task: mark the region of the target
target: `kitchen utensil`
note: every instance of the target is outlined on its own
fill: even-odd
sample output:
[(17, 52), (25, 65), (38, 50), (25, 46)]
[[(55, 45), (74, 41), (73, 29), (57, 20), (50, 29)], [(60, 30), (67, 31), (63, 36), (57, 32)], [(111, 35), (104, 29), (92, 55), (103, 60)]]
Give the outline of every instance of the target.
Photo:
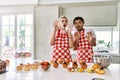
[(93, 63), (97, 63), (100, 64), (101, 69), (102, 68), (106, 68), (110, 65), (112, 57), (109, 55), (94, 55), (93, 58)]
[(45, 71), (46, 71), (50, 68), (51, 64), (47, 61), (42, 61), (41, 63), (40, 61), (41, 68)]

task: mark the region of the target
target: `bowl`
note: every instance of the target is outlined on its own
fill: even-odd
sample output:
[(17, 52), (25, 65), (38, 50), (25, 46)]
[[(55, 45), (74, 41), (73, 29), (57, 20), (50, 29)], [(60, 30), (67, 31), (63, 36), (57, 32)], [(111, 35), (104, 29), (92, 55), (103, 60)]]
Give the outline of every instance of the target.
[(41, 68), (45, 71), (47, 71), (50, 67), (50, 65), (41, 65)]
[(49, 62), (44, 62), (46, 61), (40, 63), (41, 67), (44, 71), (47, 71), (50, 67), (51, 66)]
[(111, 59), (112, 59), (110, 55), (94, 55), (93, 58), (93, 63), (97, 64), (95, 63), (100, 64), (101, 69), (102, 68), (106, 68), (110, 65), (111, 61)]

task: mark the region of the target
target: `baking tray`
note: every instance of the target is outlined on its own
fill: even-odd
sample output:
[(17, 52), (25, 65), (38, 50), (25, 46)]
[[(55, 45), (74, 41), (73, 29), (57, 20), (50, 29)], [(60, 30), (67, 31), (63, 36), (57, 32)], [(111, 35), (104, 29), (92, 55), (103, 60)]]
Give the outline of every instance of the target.
[(7, 69), (2, 72), (0, 72), (0, 74), (2, 74), (8, 72), (8, 69)]

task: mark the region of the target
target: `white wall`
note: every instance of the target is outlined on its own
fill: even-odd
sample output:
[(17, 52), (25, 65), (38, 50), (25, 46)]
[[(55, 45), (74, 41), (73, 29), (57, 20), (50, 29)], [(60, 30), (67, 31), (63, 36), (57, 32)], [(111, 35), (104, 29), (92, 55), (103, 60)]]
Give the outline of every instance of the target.
[(115, 26), (117, 22), (116, 23), (117, 19), (116, 13), (117, 15), (116, 10), (116, 6), (117, 8), (116, 4), (112, 5), (94, 5), (90, 6), (92, 5), (88, 6), (90, 5), (82, 6), (78, 5), (80, 6), (69, 6), (63, 7), (63, 8), (62, 12), (63, 10), (63, 15), (67, 15), (69, 18), (71, 22), (73, 22), (71, 21), (75, 18), (74, 17), (78, 16), (82, 16), (85, 20), (85, 25), (88, 26), (102, 26), (100, 25), (105, 26)]

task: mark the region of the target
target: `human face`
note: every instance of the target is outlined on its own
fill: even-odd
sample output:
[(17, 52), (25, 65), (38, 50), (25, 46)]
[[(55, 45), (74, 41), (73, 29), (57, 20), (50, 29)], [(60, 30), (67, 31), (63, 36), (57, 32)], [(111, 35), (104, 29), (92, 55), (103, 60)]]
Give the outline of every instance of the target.
[(79, 31), (83, 30), (83, 27), (84, 23), (80, 20), (75, 20), (74, 24), (75, 28)]
[(60, 21), (60, 25), (62, 29), (65, 29), (68, 24), (68, 19), (66, 18), (61, 18)]

